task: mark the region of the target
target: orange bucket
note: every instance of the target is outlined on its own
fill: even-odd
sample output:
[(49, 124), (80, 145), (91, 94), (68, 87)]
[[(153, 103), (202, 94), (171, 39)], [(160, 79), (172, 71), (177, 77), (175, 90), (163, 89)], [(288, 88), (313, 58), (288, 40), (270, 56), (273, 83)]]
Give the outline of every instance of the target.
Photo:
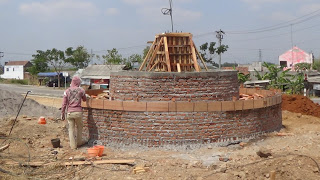
[(95, 145), (97, 146), (93, 146), (98, 149), (99, 149), (99, 151), (98, 156), (101, 157), (104, 151), (104, 146), (102, 145)]
[(46, 121), (45, 117), (40, 117), (38, 121), (38, 124), (46, 124)]
[(94, 157), (98, 156), (99, 152), (99, 149), (94, 147), (90, 148), (87, 149), (88, 153), (89, 158), (90, 157)]

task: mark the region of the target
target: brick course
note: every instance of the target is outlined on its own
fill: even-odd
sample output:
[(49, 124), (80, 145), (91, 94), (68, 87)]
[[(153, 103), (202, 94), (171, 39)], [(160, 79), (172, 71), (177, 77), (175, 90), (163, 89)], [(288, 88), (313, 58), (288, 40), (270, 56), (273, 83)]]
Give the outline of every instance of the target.
[(122, 111), (84, 108), (84, 135), (92, 139), (96, 139), (100, 140), (106, 144), (110, 143), (133, 144), (139, 144), (150, 147), (155, 147), (167, 145), (199, 144), (217, 142), (222, 142), (251, 137), (261, 133), (280, 130), (282, 126), (281, 104), (264, 108), (236, 111), (206, 112), (144, 112)]
[(196, 73), (192, 72), (186, 73), (157, 73), (135, 72), (112, 72), (110, 80), (110, 95), (113, 100), (132, 101), (210, 101), (227, 101), (232, 100), (232, 97), (239, 97), (239, 86), (236, 71), (214, 71), (212, 72), (206, 72)]

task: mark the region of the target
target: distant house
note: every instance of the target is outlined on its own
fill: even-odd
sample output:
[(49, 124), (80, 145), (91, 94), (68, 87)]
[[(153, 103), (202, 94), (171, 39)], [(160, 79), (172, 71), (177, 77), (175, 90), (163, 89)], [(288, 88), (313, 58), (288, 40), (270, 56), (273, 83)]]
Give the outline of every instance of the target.
[(28, 78), (28, 74), (30, 73), (26, 72), (26, 70), (27, 68), (32, 66), (31, 62), (29, 61), (8, 61), (10, 62), (6, 62), (4, 66), (4, 74), (0, 76), (2, 77), (0, 78), (11, 79), (24, 79)]
[(87, 87), (91, 86), (91, 89), (107, 89), (109, 88), (110, 78), (110, 73), (113, 72), (122, 71), (125, 66), (126, 65), (90, 65), (82, 71), (79, 75), (82, 80), (82, 85), (87, 86)]
[(313, 55), (311, 54), (309, 54), (299, 48), (295, 46), (296, 47), (294, 47), (283, 54), (279, 56), (279, 60), (280, 66), (284, 67), (284, 69), (286, 69), (291, 68), (293, 71), (294, 69), (294, 65), (300, 63), (308, 63), (312, 64), (313, 62)]

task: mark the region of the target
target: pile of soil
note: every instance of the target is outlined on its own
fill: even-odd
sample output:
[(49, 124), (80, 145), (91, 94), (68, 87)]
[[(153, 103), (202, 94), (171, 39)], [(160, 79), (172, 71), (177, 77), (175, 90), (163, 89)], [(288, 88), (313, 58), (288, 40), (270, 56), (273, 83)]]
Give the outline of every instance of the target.
[(282, 95), (282, 110), (286, 110), (291, 112), (300, 113), (304, 115), (309, 115), (317, 117), (320, 117), (320, 105), (315, 103), (307, 97), (300, 95)]
[[(7, 91), (2, 89), (0, 89), (0, 117), (6, 117), (13, 116), (17, 114), (22, 102), (23, 102), (24, 96), (21, 95), (11, 91)], [(55, 117), (59, 117), (59, 111), (57, 108), (49, 107), (42, 105), (35, 101), (31, 99), (26, 99), (21, 109), (20, 114), (20, 115), (35, 116), (44, 116), (49, 117), (47, 116)]]

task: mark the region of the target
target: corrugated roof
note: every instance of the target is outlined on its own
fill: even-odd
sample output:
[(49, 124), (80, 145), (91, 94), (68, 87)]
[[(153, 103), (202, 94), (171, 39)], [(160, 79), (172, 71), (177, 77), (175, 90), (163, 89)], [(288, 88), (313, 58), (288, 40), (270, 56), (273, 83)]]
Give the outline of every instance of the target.
[(29, 61), (10, 61), (6, 64), (4, 65), (20, 65), (24, 66), (28, 64), (29, 63), (31, 62)]
[(110, 76), (110, 72), (115, 72), (120, 71), (126, 66), (124, 65), (89, 65), (86, 69), (85, 68), (81, 74), (81, 77), (88, 76), (92, 77), (95, 76), (104, 77), (108, 77)]
[[(37, 76), (42, 77), (53, 77), (58, 75), (58, 73), (56, 72), (42, 72), (37, 74), (39, 75)], [(59, 74), (62, 76), (62, 73)]]

